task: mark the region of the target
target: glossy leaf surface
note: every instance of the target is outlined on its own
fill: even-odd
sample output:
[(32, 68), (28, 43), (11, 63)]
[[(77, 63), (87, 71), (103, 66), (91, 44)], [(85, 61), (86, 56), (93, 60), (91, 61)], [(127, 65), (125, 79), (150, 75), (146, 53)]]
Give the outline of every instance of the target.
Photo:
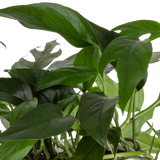
[(52, 71), (46, 75), (40, 80), (36, 86), (36, 91), (44, 89), (52, 86), (61, 84), (64, 85), (74, 85), (80, 83), (82, 83), (95, 77), (97, 73), (97, 70), (95, 68), (84, 66), (77, 65), (73, 65), (70, 67), (60, 68), (56, 70)]
[(153, 40), (159, 37), (160, 37), (160, 23), (156, 22), (157, 21), (147, 20), (139, 20), (137, 21), (129, 22), (116, 27), (111, 30), (115, 30), (113, 31), (117, 30), (121, 30), (120, 34), (124, 35), (128, 35), (132, 36), (139, 37), (142, 35), (149, 33), (151, 33), (151, 36), (148, 38), (151, 40)]
[(38, 4), (23, 5), (10, 7), (3, 9), (0, 10), (0, 16), (11, 18), (17, 20), (23, 25), (28, 28), (34, 29), (38, 29), (56, 32), (63, 36), (65, 39), (73, 45), (77, 47), (83, 47), (93, 45), (97, 45), (98, 43), (94, 33), (92, 29), (88, 23), (88, 21), (77, 12), (67, 7), (58, 4), (50, 3), (36, 3)]
[(114, 147), (114, 155), (116, 155), (117, 151), (118, 144), (120, 139), (121, 133), (121, 129), (118, 127), (112, 127), (114, 128), (109, 128), (108, 132), (107, 133), (107, 138), (111, 143)]
[(1, 101), (5, 101), (11, 103), (15, 105), (17, 105), (24, 101), (31, 100), (32, 98), (32, 93), (30, 87), (25, 82), (18, 79), (8, 78), (0, 78), (0, 99)]
[(96, 142), (93, 138), (89, 136), (86, 136), (82, 138), (78, 145), (77, 149), (72, 158), (69, 158), (69, 160), (102, 160), (104, 153), (104, 148)]
[(4, 104), (1, 103), (0, 106), (0, 116), (5, 115), (10, 113), (10, 111), (8, 107)]
[[(90, 47), (86, 47), (84, 48), (79, 52), (78, 53), (76, 56), (76, 58), (74, 60), (73, 64), (76, 65), (81, 65), (95, 68), (97, 69), (98, 64), (100, 57), (100, 53), (101, 55), (100, 51), (95, 48), (96, 47), (91, 46)], [(80, 90), (84, 92), (86, 92), (93, 84), (95, 80), (95, 77), (90, 80), (83, 83), (77, 85)]]
[(126, 105), (133, 92), (133, 91), (146, 73), (147, 72), (148, 64), (150, 60), (152, 53), (152, 46), (150, 40), (140, 41), (133, 37), (125, 36), (121, 36), (112, 41), (106, 48), (101, 57), (99, 64), (99, 70), (101, 75), (103, 75), (104, 68), (105, 68), (107, 64), (115, 60), (118, 60), (116, 69), (117, 71), (119, 82), (119, 104), (122, 111), (124, 111)]
[(10, 112), (10, 125), (11, 125), (17, 121), (25, 115), (36, 107), (37, 107), (38, 102), (37, 99), (38, 98), (33, 98), (32, 100), (28, 101), (22, 102), (20, 105), (16, 106), (16, 108)]
[(75, 120), (75, 118), (71, 116), (69, 116), (63, 117), (61, 110), (59, 107), (53, 104), (48, 104), (50, 103), (46, 104), (40, 105), (39, 106), (32, 110), (27, 114), (21, 118), (21, 119), (16, 122), (7, 130), (0, 134), (0, 140), (13, 140), (32, 139), (40, 139), (47, 138), (52, 136), (57, 135), (67, 130), (74, 124)]
[(1, 145), (0, 146), (0, 160), (11, 160), (9, 159), (16, 160), (22, 160), (28, 153), (36, 142), (38, 140), (21, 140), (19, 141), (9, 141), (5, 142)]
[(82, 125), (87, 132), (100, 144), (105, 147), (107, 146), (106, 141), (106, 134), (109, 126), (111, 122), (115, 106), (118, 101), (118, 99), (117, 97), (112, 99), (110, 99), (106, 97), (100, 96), (96, 94), (87, 94), (87, 93), (82, 95), (81, 100), (79, 106), (80, 106), (79, 111), (79, 118)]
[(94, 32), (98, 40), (101, 51), (103, 52), (107, 45), (114, 39), (120, 36), (121, 36), (121, 35), (115, 32), (111, 31), (108, 30), (95, 24), (92, 22), (88, 21)]

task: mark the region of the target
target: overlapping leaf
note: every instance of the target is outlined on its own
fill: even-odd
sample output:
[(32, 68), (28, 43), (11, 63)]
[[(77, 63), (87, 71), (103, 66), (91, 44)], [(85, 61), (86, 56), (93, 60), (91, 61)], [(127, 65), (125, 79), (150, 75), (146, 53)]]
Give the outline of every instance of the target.
[(9, 109), (5, 104), (1, 103), (0, 106), (0, 116), (5, 115), (10, 113), (10, 110)]
[(28, 153), (36, 142), (38, 140), (21, 140), (19, 141), (8, 141), (1, 144), (3, 145), (0, 145), (0, 160), (11, 160), (9, 159), (16, 160), (22, 160)]
[(160, 37), (160, 23), (157, 22), (152, 20), (139, 20), (137, 21), (129, 22), (116, 27), (111, 30), (115, 30), (113, 31), (117, 30), (121, 30), (120, 34), (124, 35), (128, 35), (132, 36), (139, 37), (142, 35), (149, 33), (151, 33), (151, 36), (148, 38), (151, 40), (153, 40), (159, 37)]
[(7, 130), (0, 134), (0, 140), (6, 141), (10, 140), (14, 140), (33, 139), (42, 139), (57, 135), (67, 130), (74, 124), (75, 120), (75, 118), (71, 116), (69, 116), (63, 117), (61, 110), (59, 107), (53, 104), (48, 104), (50, 103), (46, 104), (40, 105), (39, 106), (32, 110), (16, 122), (9, 128)]
[(94, 68), (85, 66), (75, 65), (70, 65), (72, 66), (68, 67), (61, 68), (51, 71), (40, 80), (36, 86), (36, 91), (44, 89), (52, 86), (61, 84), (64, 85), (75, 85), (79, 83), (82, 83), (89, 80), (93, 78), (97, 75), (97, 70)]
[(96, 142), (93, 138), (89, 136), (84, 136), (86, 137), (83, 137), (79, 143), (75, 153), (74, 153), (73, 157), (72, 157), (67, 160), (102, 160), (104, 153), (104, 148)]
[(122, 111), (124, 111), (126, 105), (133, 92), (133, 91), (146, 73), (147, 71), (148, 66), (152, 53), (152, 46), (150, 41), (148, 40), (140, 41), (137, 39), (133, 37), (129, 36), (121, 36), (112, 41), (106, 48), (101, 57), (99, 64), (99, 70), (101, 75), (103, 75), (104, 68), (105, 68), (107, 64), (115, 60), (117, 60), (117, 68), (116, 66), (119, 82), (119, 104)]
[(79, 47), (83, 47), (91, 45), (98, 45), (98, 42), (94, 33), (87, 20), (77, 12), (67, 7), (58, 4), (50, 3), (36, 3), (38, 4), (23, 5), (10, 7), (3, 9), (0, 10), (0, 16), (1, 16), (14, 19), (19, 21), (20, 23), (26, 27), (33, 29), (38, 29), (56, 32), (63, 36), (65, 39), (73, 45)]
[[(20, 160), (28, 154), (28, 153), (36, 142), (38, 140), (18, 140), (16, 141), (3, 141), (1, 145), (0, 146), (0, 159), (3, 160), (13, 159), (14, 160)], [(36, 107), (38, 102), (36, 98), (34, 97), (32, 100), (24, 102), (19, 105), (10, 112), (10, 125), (12, 125), (14, 123), (30, 111), (34, 108)]]
[(9, 102), (15, 105), (17, 105), (23, 102), (24, 101), (31, 100), (32, 98), (32, 92), (28, 84), (23, 81), (18, 79), (8, 78), (0, 78), (0, 100), (3, 101)]
[(118, 97), (112, 98), (114, 99), (109, 99), (106, 97), (101, 96), (96, 94), (89, 94), (87, 93), (82, 95), (80, 103), (79, 116), (80, 121), (85, 130), (100, 144), (105, 147), (107, 146), (106, 141), (106, 137), (107, 131), (111, 122), (114, 111), (115, 106), (118, 101)]
[(59, 44), (55, 41), (51, 41), (51, 42), (46, 43), (46, 45), (43, 51), (39, 51), (35, 48), (30, 51), (33, 56), (34, 56), (35, 60), (35, 62), (32, 62), (28, 61), (23, 58), (22, 58), (12, 66), (12, 69), (19, 68), (36, 69), (40, 69), (44, 68), (50, 64), (53, 60), (54, 59), (61, 55), (61, 50), (58, 51), (54, 53), (51, 53), (51, 51)]

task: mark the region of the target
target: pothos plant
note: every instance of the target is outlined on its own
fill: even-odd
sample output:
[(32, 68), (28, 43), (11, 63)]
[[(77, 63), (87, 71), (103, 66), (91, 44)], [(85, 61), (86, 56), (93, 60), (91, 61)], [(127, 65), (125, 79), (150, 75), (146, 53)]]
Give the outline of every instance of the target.
[[(30, 51), (36, 61), (31, 62), (22, 58), (17, 62), (7, 71), (11, 78), (0, 78), (0, 112), (1, 120), (6, 130), (0, 134), (0, 160), (32, 160), (43, 160), (47, 159), (58, 160), (91, 160), (135, 158), (136, 159), (153, 159), (151, 153), (156, 153), (154, 160), (158, 159), (160, 146), (159, 131), (154, 128), (148, 121), (153, 115), (154, 109), (160, 105), (160, 97), (151, 105), (145, 109), (141, 109), (143, 103), (144, 97), (143, 87), (147, 79), (147, 71), (149, 63), (157, 62), (160, 56), (160, 52), (152, 53), (152, 45), (151, 41), (160, 37), (160, 23), (149, 20), (140, 20), (127, 23), (116, 27), (110, 30), (101, 27), (86, 19), (79, 13), (67, 7), (58, 4), (50, 3), (41, 3), (37, 4), (23, 5), (5, 8), (0, 10), (0, 16), (10, 18), (18, 21), (24, 26), (28, 28), (57, 32), (67, 40), (72, 45), (82, 49), (78, 52), (62, 61), (52, 61), (61, 54), (61, 50), (52, 53), (53, 48), (58, 44), (56, 41), (48, 42), (43, 51), (39, 51), (35, 48)], [(113, 69), (117, 72), (118, 79), (118, 83), (114, 82), (107, 74)], [(127, 118), (121, 125), (119, 122), (118, 108), (122, 113), (127, 112)], [(148, 39), (142, 41), (138, 38), (147, 33), (151, 33)], [(148, 130), (142, 132), (141, 128), (146, 123), (150, 126)], [(120, 30), (120, 33), (116, 33), (115, 30)], [(154, 136), (150, 135), (153, 130)], [(79, 88), (78, 92), (75, 88)], [(59, 147), (61, 151), (57, 151)]]

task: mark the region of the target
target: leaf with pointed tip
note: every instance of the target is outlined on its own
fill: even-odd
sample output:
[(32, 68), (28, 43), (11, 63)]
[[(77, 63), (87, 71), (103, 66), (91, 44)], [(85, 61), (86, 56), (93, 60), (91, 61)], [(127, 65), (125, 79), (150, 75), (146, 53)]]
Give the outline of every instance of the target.
[(24, 101), (31, 100), (32, 98), (32, 92), (28, 84), (21, 80), (12, 78), (0, 78), (0, 99), (1, 101), (5, 101), (11, 103), (15, 105), (18, 105)]
[(92, 137), (88, 136), (84, 136), (79, 143), (77, 148), (73, 156), (74, 157), (72, 157), (67, 160), (102, 160), (104, 153), (104, 148), (95, 141)]
[(133, 91), (144, 76), (146, 74), (148, 66), (152, 53), (152, 46), (150, 41), (148, 40), (140, 41), (137, 39), (133, 37), (127, 36), (120, 36), (111, 42), (106, 48), (101, 57), (99, 64), (99, 71), (102, 76), (103, 72), (107, 64), (115, 60), (117, 60), (117, 66), (116, 68), (118, 76), (119, 82), (119, 105), (122, 111), (124, 111), (125, 107), (133, 92)]
[(53, 104), (48, 103), (48, 104), (39, 105), (39, 106), (32, 110), (16, 122), (9, 128), (7, 130), (0, 134), (0, 140), (4, 141), (13, 140), (33, 139), (42, 139), (57, 135), (71, 128), (75, 121), (75, 119), (73, 116), (69, 116), (63, 117), (60, 107)]
[(121, 134), (121, 130), (120, 127), (112, 127), (114, 128), (109, 128), (108, 132), (107, 133), (107, 139), (111, 142), (114, 147), (114, 158), (116, 156), (118, 144), (120, 139)]
[(28, 28), (34, 29), (38, 29), (56, 32), (58, 33), (65, 38), (68, 42), (77, 47), (83, 47), (93, 45), (98, 45), (98, 42), (94, 33), (87, 20), (81, 15), (77, 12), (67, 7), (58, 4), (52, 3), (36, 3), (34, 4), (26, 5), (14, 6), (3, 9), (0, 10), (0, 16), (10, 18), (16, 20), (17, 20), (23, 25)]
[(115, 106), (118, 101), (118, 97), (116, 97), (112, 99), (95, 94), (90, 94), (86, 93), (82, 95), (81, 100), (79, 106), (80, 106), (79, 111), (79, 118), (81, 123), (84, 128), (88, 133), (90, 135), (100, 144), (105, 147), (107, 147), (106, 138), (107, 131), (110, 125), (114, 111)]
[(52, 86), (61, 84), (62, 85), (76, 85), (76, 84), (84, 82), (89, 80), (93, 78), (97, 75), (97, 69), (90, 67), (86, 66), (74, 65), (69, 66), (71, 67), (67, 67), (61, 68), (51, 71), (46, 75), (37, 83), (36, 87), (36, 91), (38, 91)]
[(2, 42), (0, 40), (0, 42), (6, 49), (6, 45)]

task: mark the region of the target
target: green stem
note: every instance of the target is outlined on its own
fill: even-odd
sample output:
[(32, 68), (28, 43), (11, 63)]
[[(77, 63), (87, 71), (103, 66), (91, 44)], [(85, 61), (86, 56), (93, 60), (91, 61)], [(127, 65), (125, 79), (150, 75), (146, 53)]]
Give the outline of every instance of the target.
[[(118, 153), (117, 152), (116, 157), (124, 157), (133, 156), (142, 155), (142, 152), (141, 151), (138, 151), (134, 152), (130, 152)], [(103, 158), (104, 159), (114, 158), (114, 154), (107, 154), (109, 155), (104, 155)]]
[(130, 121), (131, 115), (133, 108), (134, 97), (133, 97), (135, 93), (133, 93), (130, 100), (129, 108), (128, 112), (127, 117), (123, 124), (120, 126), (121, 130), (123, 130)]
[(52, 137), (52, 142), (57, 145), (57, 149), (58, 147), (61, 148), (63, 150), (65, 150), (65, 148), (60, 142), (57, 136), (54, 136), (54, 140)]
[(118, 113), (116, 109), (116, 108), (115, 106), (114, 116), (114, 120), (117, 128), (118, 126), (119, 128), (119, 118)]
[(72, 154), (69, 148), (69, 143), (67, 139), (67, 131), (64, 139), (64, 142), (65, 150), (69, 157), (72, 157)]
[(79, 132), (77, 130), (76, 134), (75, 143), (77, 146), (80, 140)]
[(154, 136), (152, 140), (151, 145), (149, 150), (149, 154), (151, 154), (153, 145), (155, 138), (155, 133)]
[(59, 155), (54, 158), (54, 160), (58, 160), (60, 158), (67, 153), (66, 152), (66, 151), (63, 152), (59, 154)]
[(70, 137), (71, 137), (71, 141), (74, 151), (76, 149), (75, 144), (73, 140), (73, 138), (72, 131), (70, 131), (68, 132)]
[(47, 158), (47, 160), (51, 159), (50, 158), (50, 156), (45, 146), (44, 145), (43, 150)]
[[(135, 115), (135, 119), (136, 119), (145, 114), (156, 107), (160, 104), (160, 95), (157, 100), (151, 105), (147, 108), (139, 112)], [(131, 120), (132, 120), (132, 119), (131, 118)]]
[(133, 107), (132, 117), (133, 121), (132, 126), (132, 134), (134, 149), (137, 150), (136, 136), (135, 131), (135, 94), (136, 92), (135, 89), (132, 96), (133, 100), (133, 105), (132, 109)]
[(36, 154), (35, 153), (35, 158), (37, 158), (40, 154), (42, 151), (44, 147), (44, 140), (41, 140), (40, 148)]

